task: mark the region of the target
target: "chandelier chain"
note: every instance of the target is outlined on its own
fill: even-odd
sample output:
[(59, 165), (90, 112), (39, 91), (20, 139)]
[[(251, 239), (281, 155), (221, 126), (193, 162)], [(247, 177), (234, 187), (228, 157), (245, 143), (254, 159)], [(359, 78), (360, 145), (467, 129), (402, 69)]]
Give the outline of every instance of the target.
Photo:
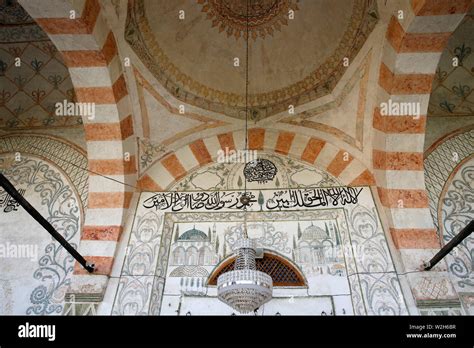
[[(256, 269), (256, 251), (257, 245), (255, 240), (248, 238), (247, 227), (247, 207), (250, 202), (247, 191), (247, 178), (245, 178), (244, 193), (241, 199), (244, 213), (243, 237), (236, 242), (233, 248), (237, 256), (233, 270), (221, 274), (217, 279), (218, 295), (219, 299), (241, 313), (247, 313), (257, 309), (272, 298), (273, 284), (271, 276)], [(246, 1), (246, 47), (245, 80), (245, 153), (248, 153), (248, 116), (249, 62), (249, 0)]]
[[(248, 107), (248, 100), (249, 78), (249, 4), (250, 0), (246, 0), (246, 49), (245, 72), (245, 154), (248, 154), (248, 116), (249, 112)], [(247, 227), (247, 215), (246, 213), (247, 209), (247, 205), (244, 205), (243, 208), (244, 212), (244, 216), (243, 233), (244, 238), (248, 238)], [(244, 196), (247, 197), (247, 180), (248, 179), (244, 178)]]

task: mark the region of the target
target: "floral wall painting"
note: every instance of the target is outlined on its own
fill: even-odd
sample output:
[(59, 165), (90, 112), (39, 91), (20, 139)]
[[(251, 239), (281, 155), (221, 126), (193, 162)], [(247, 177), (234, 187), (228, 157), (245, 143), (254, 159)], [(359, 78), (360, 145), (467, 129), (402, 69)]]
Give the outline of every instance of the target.
[[(474, 149), (474, 130), (471, 129), (449, 137), (440, 143), (430, 152), (425, 156), (424, 163), (425, 179), (429, 200), (431, 213), (434, 224), (437, 228), (440, 241), (444, 245), (460, 232), (474, 217), (474, 200), (473, 196), (474, 168), (474, 161), (472, 153)], [(474, 282), (473, 263), (474, 237), (470, 236), (466, 239), (450, 253), (446, 257), (447, 266), (454, 287), (458, 294), (463, 312), (467, 314), (474, 314)], [(455, 309), (461, 312), (459, 308), (444, 308), (442, 312), (448, 312)]]
[[(10, 257), (2, 258), (0, 265), (0, 306), (3, 314), (28, 315), (61, 315), (64, 308), (64, 298), (71, 281), (74, 261), (71, 255), (55, 240), (23, 209), (0, 209), (0, 242), (3, 253), (7, 252)], [(54, 164), (32, 155), (24, 155), (21, 161), (14, 161), (6, 168), (0, 168), (3, 174), (22, 192), (24, 196), (56, 229), (74, 248), (78, 247), (83, 216), (80, 196), (67, 175)], [(4, 203), (8, 198), (6, 193), (0, 188), (0, 202)], [(0, 163), (11, 158), (8, 154), (1, 154)], [(12, 289), (21, 289), (21, 291), (12, 291)]]
[(69, 127), (82, 128), (82, 119), (79, 115), (68, 117), (63, 117), (55, 115), (55, 106), (56, 102), (71, 101), (76, 100), (74, 89), (68, 69), (61, 54), (45, 32), (41, 28), (16, 1), (1, 1), (0, 7), (0, 130), (43, 129), (51, 129)]
[[(474, 72), (473, 68), (474, 56), (472, 51), (474, 47), (474, 38), (472, 35), (474, 28), (474, 9), (464, 17), (464, 18), (450, 39), (447, 46), (442, 55), (435, 76), (429, 103), (428, 114), (433, 117), (448, 116), (472, 116), (474, 112), (474, 97), (473, 91)], [(457, 64), (453, 64), (453, 57), (457, 58)]]
[[(443, 243), (446, 244), (470, 222), (474, 216), (474, 158), (470, 157), (468, 160), (461, 164), (457, 167), (444, 187), (439, 204), (440, 215), (438, 217)], [(474, 297), (474, 238), (472, 235), (467, 238), (447, 256), (448, 267), (454, 286), (458, 293), (467, 313), (474, 314), (474, 307), (473, 303)]]

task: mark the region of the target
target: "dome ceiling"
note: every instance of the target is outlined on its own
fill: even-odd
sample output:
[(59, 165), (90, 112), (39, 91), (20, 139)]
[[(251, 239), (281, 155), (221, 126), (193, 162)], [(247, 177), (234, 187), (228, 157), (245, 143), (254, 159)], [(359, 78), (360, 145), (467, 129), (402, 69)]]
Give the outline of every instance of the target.
[[(252, 109), (252, 118), (261, 119), (287, 109), (290, 104), (299, 105), (330, 93), (344, 72), (343, 57), (353, 59), (376, 24), (375, 2), (370, 1), (328, 0), (252, 0), (249, 9), (249, 103)], [(141, 60), (167, 90), (183, 102), (237, 118), (244, 118), (245, 114), (242, 110), (245, 105), (246, 0), (186, 0), (166, 1), (130, 0), (125, 36), (127, 40)], [(179, 20), (179, 10), (184, 10), (185, 20)], [(239, 58), (241, 66), (234, 66), (234, 58)], [(294, 19), (288, 19), (290, 10), (294, 15)]]

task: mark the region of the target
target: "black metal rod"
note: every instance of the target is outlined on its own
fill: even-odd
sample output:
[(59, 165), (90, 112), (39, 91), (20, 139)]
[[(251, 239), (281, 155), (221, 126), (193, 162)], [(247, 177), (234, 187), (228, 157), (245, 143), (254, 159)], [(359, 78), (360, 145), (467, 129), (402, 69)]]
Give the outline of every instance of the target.
[(435, 255), (433, 257), (430, 261), (424, 264), (424, 270), (430, 270), (442, 259), (454, 248), (459, 244), (466, 238), (474, 231), (474, 220), (470, 220), (472, 221), (467, 225), (456, 235)]
[(0, 172), (0, 184), (11, 197), (20, 205), (43, 227), (84, 267), (90, 274), (95, 270), (95, 265), (88, 263), (80, 253), (58, 232), (16, 189), (10, 181)]

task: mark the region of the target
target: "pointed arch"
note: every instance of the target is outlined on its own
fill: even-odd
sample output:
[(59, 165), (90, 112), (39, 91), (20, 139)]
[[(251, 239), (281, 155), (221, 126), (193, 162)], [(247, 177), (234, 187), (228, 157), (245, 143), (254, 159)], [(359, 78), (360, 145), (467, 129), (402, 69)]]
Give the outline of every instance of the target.
[[(77, 99), (80, 103), (93, 103), (95, 107), (95, 118), (83, 118), (88, 157), (89, 185), (88, 205), (79, 248), (88, 261), (96, 265), (95, 273), (91, 275), (76, 263), (74, 271), (77, 282), (73, 281), (78, 287), (73, 291), (89, 293), (91, 288), (102, 295), (112, 268), (115, 254), (130, 204), (136, 179), (136, 148), (132, 115), (125, 78), (114, 35), (106, 21), (101, 4), (98, 0), (73, 1), (73, 0), (43, 2), (39, 5), (38, 1), (19, 0), (21, 5), (46, 33), (63, 57), (65, 63), (69, 70)], [(109, 180), (104, 176), (113, 177), (117, 182)], [(76, 15), (71, 20), (71, 13)]]
[[(249, 150), (265, 151), (298, 159), (302, 161), (326, 171), (345, 184), (355, 186), (374, 185), (375, 181), (372, 174), (366, 165), (347, 151), (320, 139), (286, 131), (279, 131), (263, 128), (252, 128), (248, 130)], [(167, 155), (153, 164), (142, 175), (139, 180), (139, 186), (142, 191), (160, 191), (168, 189), (181, 179), (195, 170), (211, 163), (216, 163), (219, 151), (244, 149), (245, 131), (235, 131), (221, 134), (197, 140)]]

